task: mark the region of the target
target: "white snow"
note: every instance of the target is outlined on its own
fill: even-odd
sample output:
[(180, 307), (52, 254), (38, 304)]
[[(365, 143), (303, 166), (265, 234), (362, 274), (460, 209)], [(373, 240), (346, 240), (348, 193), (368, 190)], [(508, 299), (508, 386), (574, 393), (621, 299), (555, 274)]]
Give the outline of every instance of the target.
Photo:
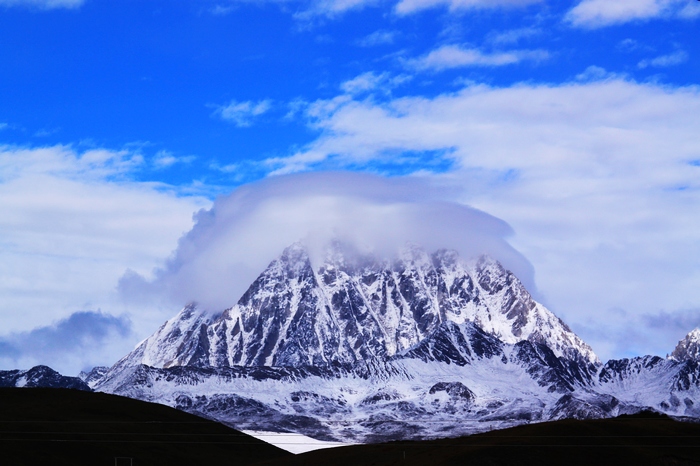
[(301, 434), (293, 433), (285, 433), (248, 430), (243, 430), (242, 432), (285, 450), (295, 454), (303, 453), (314, 450), (338, 447), (352, 445), (351, 443), (334, 442), (318, 440)]

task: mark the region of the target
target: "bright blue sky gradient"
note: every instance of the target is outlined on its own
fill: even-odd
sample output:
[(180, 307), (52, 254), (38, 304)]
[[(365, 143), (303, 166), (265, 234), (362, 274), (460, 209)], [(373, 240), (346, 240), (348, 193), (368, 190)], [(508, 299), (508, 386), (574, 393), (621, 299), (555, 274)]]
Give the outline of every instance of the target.
[[(318, 136), (299, 115), (287, 117), (295, 102), (331, 98), (339, 94), (342, 83), (368, 72), (404, 78), (385, 93), (374, 93), (375, 101), (414, 94), (429, 97), (461, 88), (467, 81), (502, 87), (520, 83), (559, 83), (573, 81), (591, 65), (643, 82), (650, 81), (676, 86), (696, 84), (700, 70), (696, 20), (651, 19), (592, 29), (573, 27), (564, 19), (573, 2), (536, 3), (524, 7), (453, 11), (440, 6), (402, 16), (396, 13), (394, 4), (386, 2), (340, 13), (331, 18), (321, 15), (298, 18), (310, 5), (293, 2), (244, 2), (232, 4), (225, 14), (214, 12), (226, 4), (206, 1), (132, 1), (120, 2), (92, 0), (77, 8), (45, 10), (17, 6), (0, 8), (0, 121), (6, 125), (0, 136), (4, 143), (35, 146), (66, 144), (77, 147), (135, 148), (150, 161), (162, 150), (176, 157), (194, 157), (189, 163), (154, 172), (146, 168), (132, 176), (185, 185), (195, 180), (233, 186), (265, 176), (268, 170), (255, 164), (269, 157), (284, 157)], [(411, 62), (444, 45), (455, 45), (489, 54), (519, 51), (536, 55), (516, 63), (499, 66), (462, 66), (449, 69), (417, 69)], [(221, 118), (215, 110), (232, 102), (270, 101), (269, 109), (244, 128)], [(643, 65), (661, 56), (671, 56), (665, 66)], [(215, 169), (233, 164), (240, 166), (234, 175)], [(366, 168), (392, 173), (391, 166)], [(407, 170), (396, 166), (397, 174)]]

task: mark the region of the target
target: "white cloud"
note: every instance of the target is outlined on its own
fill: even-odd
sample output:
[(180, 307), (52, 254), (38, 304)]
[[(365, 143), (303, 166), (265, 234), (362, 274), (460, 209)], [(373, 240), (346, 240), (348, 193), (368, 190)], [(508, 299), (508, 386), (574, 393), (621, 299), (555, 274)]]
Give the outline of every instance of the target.
[(380, 3), (380, 0), (314, 0), (306, 3), (305, 9), (295, 15), (296, 18), (302, 20), (308, 20), (318, 16), (324, 16), (330, 18), (335, 18), (349, 11), (360, 10), (369, 6), (375, 6)]
[(196, 158), (193, 156), (176, 156), (169, 152), (164, 150), (160, 150), (154, 157), (152, 161), (153, 164), (156, 169), (165, 169), (179, 163), (190, 163)]
[(414, 13), (425, 9), (439, 7), (447, 7), (451, 10), (487, 9), (498, 8), (516, 8), (542, 2), (544, 0), (400, 0), (395, 7), (397, 14), (404, 15)]
[(664, 55), (651, 59), (647, 59), (643, 60), (638, 63), (638, 68), (643, 69), (649, 67), (666, 67), (678, 65), (684, 63), (688, 60), (688, 54), (684, 51), (680, 50), (670, 54)]
[(439, 71), (452, 68), (469, 67), (494, 67), (515, 64), (525, 60), (540, 61), (548, 58), (548, 52), (540, 50), (518, 50), (502, 52), (486, 53), (474, 48), (465, 48), (455, 45), (446, 45), (434, 50), (420, 58), (406, 61), (408, 66), (419, 70), (430, 70)]
[(223, 5), (217, 4), (209, 10), (210, 13), (216, 16), (224, 16), (229, 14), (235, 10), (236, 8), (235, 6), (231, 4), (227, 5)]
[(700, 17), (700, 5), (697, 1), (693, 2), (686, 2), (682, 9), (679, 10), (677, 14), (678, 17), (686, 19), (692, 19)]
[(43, 9), (72, 8), (76, 8), (81, 7), (85, 0), (0, 0), (0, 6), (9, 6), (30, 7)]
[(250, 101), (239, 102), (234, 100), (227, 105), (218, 107), (215, 113), (223, 119), (231, 122), (240, 127), (247, 127), (251, 125), (254, 119), (270, 110), (273, 103), (269, 100), (264, 100), (256, 102)]
[[(533, 4), (544, 2), (544, 0), (399, 0), (395, 5), (395, 12), (400, 15), (414, 14), (426, 9), (441, 7), (448, 7), (451, 11), (470, 10), (520, 8)], [(298, 19), (304, 21), (312, 20), (317, 17), (336, 18), (348, 12), (361, 10), (368, 7), (378, 6), (385, 2), (381, 0), (307, 0), (298, 2), (301, 6), (301, 10), (294, 15)], [(393, 42), (394, 33), (390, 32), (378, 31), (359, 41), (357, 45), (370, 46)], [(212, 14), (220, 15), (228, 14), (235, 9), (236, 3), (243, 3), (249, 0), (232, 0), (224, 5), (217, 5), (210, 10)], [(291, 3), (295, 0), (253, 0), (259, 3), (265, 3), (284, 4)]]
[(410, 77), (405, 75), (393, 76), (387, 72), (379, 74), (372, 72), (367, 72), (357, 76), (350, 80), (341, 83), (340, 89), (346, 93), (354, 95), (377, 90), (387, 93), (401, 84), (411, 79)]
[(695, 17), (697, 8), (688, 7), (689, 2), (685, 0), (617, 0), (613, 1), (605, 0), (583, 0), (567, 13), (566, 19), (573, 25), (588, 28), (595, 28), (634, 21), (645, 20), (661, 17)]
[(6, 123), (0, 123), (0, 131), (7, 129), (10, 126)]
[(593, 65), (586, 68), (583, 72), (579, 74), (575, 77), (577, 81), (586, 82), (599, 81), (603, 80), (618, 79), (624, 77), (619, 74), (609, 72), (603, 68), (598, 66)]
[(366, 72), (350, 80), (344, 82), (339, 86), (345, 93), (352, 94), (356, 94), (376, 89), (380, 84), (381, 82), (385, 80), (388, 73), (376, 74), (372, 72)]
[(372, 47), (382, 45), (393, 44), (398, 34), (396, 31), (378, 30), (368, 35), (357, 41), (357, 45), (364, 47)]
[(79, 154), (67, 146), (57, 146), (33, 149), (27, 149), (8, 146), (0, 146), (0, 182), (5, 182), (17, 179), (30, 175), (44, 175), (74, 179), (79, 178), (95, 180), (118, 176), (127, 173), (141, 165), (143, 161), (142, 156), (125, 151), (113, 151), (102, 149), (92, 149)]
[(640, 48), (641, 46), (638, 41), (630, 38), (626, 38), (618, 43), (619, 44), (615, 47), (619, 50), (628, 53), (636, 50)]
[(443, 201), (447, 193), (420, 179), (389, 179), (354, 173), (309, 173), (282, 177), (275, 177), (239, 188), (230, 195), (216, 200), (211, 210), (198, 213), (196, 226), (180, 240), (178, 249), (154, 280), (146, 280), (135, 274), (126, 275), (119, 286), (124, 296), (139, 299), (166, 296), (180, 305), (194, 300), (212, 311), (220, 311), (235, 304), (264, 268), (288, 246), (302, 239), (317, 255), (331, 239), (341, 239), (365, 251), (371, 251), (383, 256), (392, 255), (407, 242), (420, 244), (431, 250), (454, 248), (467, 258), (488, 252), (518, 273), (526, 283), (532, 285), (532, 270), (530, 264), (505, 241), (512, 231), (507, 224), (489, 215), (463, 205)]
[(522, 28), (503, 31), (495, 31), (488, 35), (488, 42), (499, 45), (510, 44), (514, 44), (524, 39), (525, 39), (542, 34), (542, 30), (538, 28), (530, 27)]
[[(21, 148), (0, 146), (0, 296), (0, 323), (1, 333), (26, 331), (66, 317), (80, 310), (101, 308), (112, 315), (128, 311), (116, 300), (115, 285), (127, 267), (147, 274), (176, 247), (178, 237), (192, 226), (192, 212), (210, 204), (206, 199), (178, 194), (175, 189), (162, 184), (129, 181), (133, 172), (143, 165), (141, 157), (124, 151), (92, 150), (79, 153), (68, 147)], [(143, 331), (163, 318), (163, 314), (151, 315), (138, 308), (132, 315), (135, 327), (134, 338), (143, 337)]]
[(375, 6), (381, 3), (382, 0), (227, 0), (222, 4), (218, 4), (209, 10), (211, 14), (219, 16), (227, 15), (236, 10), (239, 4), (251, 3), (262, 4), (276, 4), (286, 8), (291, 4), (296, 4), (299, 9), (294, 15), (295, 18), (304, 21), (312, 20), (318, 17), (335, 18), (354, 10), (360, 10), (368, 6)]
[[(449, 173), (433, 175), (439, 182), (464, 189), (459, 199), (509, 222), (516, 232), (512, 243), (534, 263), (539, 286), (552, 308), (575, 327), (593, 320), (604, 328), (610, 309), (648, 315), (700, 307), (700, 276), (696, 259), (700, 254), (700, 141), (696, 136), (700, 120), (700, 91), (697, 87), (675, 88), (616, 79), (557, 85), (518, 85), (506, 88), (471, 86), (456, 93), (429, 98), (415, 97), (397, 98), (384, 103), (341, 98), (312, 104), (311, 123), (322, 135), (309, 146), (287, 158), (268, 161), (282, 173), (315, 167), (370, 166), (376, 162), (390, 163), (403, 154), (417, 153), (436, 154), (455, 166)], [(606, 357), (603, 333), (588, 332), (583, 335)], [(666, 334), (657, 334), (659, 344), (673, 345)], [(654, 328), (645, 329), (653, 337)]]
[[(544, 2), (546, 0), (397, 0), (393, 10), (399, 15), (407, 15), (417, 13), (427, 9), (445, 7), (452, 11), (521, 8), (530, 5)], [(294, 14), (295, 18), (304, 21), (313, 20), (318, 17), (335, 18), (352, 11), (357, 11), (369, 7), (374, 7), (387, 3), (383, 0), (304, 0), (300, 1), (290, 0), (251, 0), (255, 3), (268, 3), (284, 5), (295, 3), (300, 4), (300, 10)], [(387, 31), (378, 31), (358, 41), (358, 45), (369, 46), (392, 43), (395, 37), (395, 33)], [(217, 5), (209, 11), (215, 15), (226, 15), (235, 10), (237, 4), (249, 2), (250, 0), (231, 0), (225, 4)]]

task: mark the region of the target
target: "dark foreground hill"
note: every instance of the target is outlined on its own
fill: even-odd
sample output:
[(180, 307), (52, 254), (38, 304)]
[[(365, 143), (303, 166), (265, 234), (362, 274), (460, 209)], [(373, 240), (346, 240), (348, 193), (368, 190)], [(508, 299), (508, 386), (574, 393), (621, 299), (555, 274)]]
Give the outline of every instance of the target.
[(245, 465), (264, 460), (293, 456), (285, 451), (225, 426), (164, 406), (107, 394), (55, 388), (0, 388), (0, 465), (84, 465), (97, 466), (132, 465)]
[(27, 388), (0, 388), (0, 464), (17, 465), (253, 465), (281, 466), (460, 465), (637, 465), (700, 466), (700, 424), (675, 421), (665, 416), (647, 412), (613, 419), (580, 421), (568, 420), (527, 425), (465, 437), (430, 441), (400, 442), (335, 448), (294, 455), (222, 425), (164, 406), (106, 394), (63, 389)]
[(564, 465), (568, 466), (581, 465), (652, 465), (679, 466), (700, 465), (700, 424), (674, 421), (666, 416), (647, 412), (634, 415), (602, 420), (567, 420), (522, 426), (465, 437), (430, 441), (402, 442), (344, 447), (315, 451), (261, 464), (273, 466), (310, 466), (321, 465), (346, 466), (394, 465), (398, 466), (439, 465)]

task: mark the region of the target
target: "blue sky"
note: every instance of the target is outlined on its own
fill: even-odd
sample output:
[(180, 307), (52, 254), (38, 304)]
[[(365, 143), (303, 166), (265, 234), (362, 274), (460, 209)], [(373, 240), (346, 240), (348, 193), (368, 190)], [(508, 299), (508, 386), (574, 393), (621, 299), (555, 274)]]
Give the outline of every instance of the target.
[(91, 354), (66, 347), (64, 370), (73, 370), (95, 363), (109, 364), (178, 310), (171, 304), (137, 304), (119, 294), (117, 284), (127, 269), (151, 278), (178, 246), (178, 238), (193, 226), (192, 213), (211, 206), (215, 197), (262, 180), (304, 172), (351, 171), (425, 182), (442, 191), (445, 201), (474, 206), (506, 222), (514, 230), (509, 240), (533, 265), (538, 295), (605, 359), (647, 352), (669, 353), (677, 341), (700, 322), (699, 207), (700, 143), (695, 134), (700, 122), (699, 2), (688, 0), (574, 0), (444, 0), (210, 1), (0, 0), (0, 261), (0, 291), (5, 297), (0, 313), (0, 345), (15, 345), (2, 361), (8, 367), (40, 362), (37, 351), (21, 351), (22, 343), (53, 329), (64, 333), (77, 314), (83, 322), (93, 316), (101, 332), (85, 340), (105, 349)]

